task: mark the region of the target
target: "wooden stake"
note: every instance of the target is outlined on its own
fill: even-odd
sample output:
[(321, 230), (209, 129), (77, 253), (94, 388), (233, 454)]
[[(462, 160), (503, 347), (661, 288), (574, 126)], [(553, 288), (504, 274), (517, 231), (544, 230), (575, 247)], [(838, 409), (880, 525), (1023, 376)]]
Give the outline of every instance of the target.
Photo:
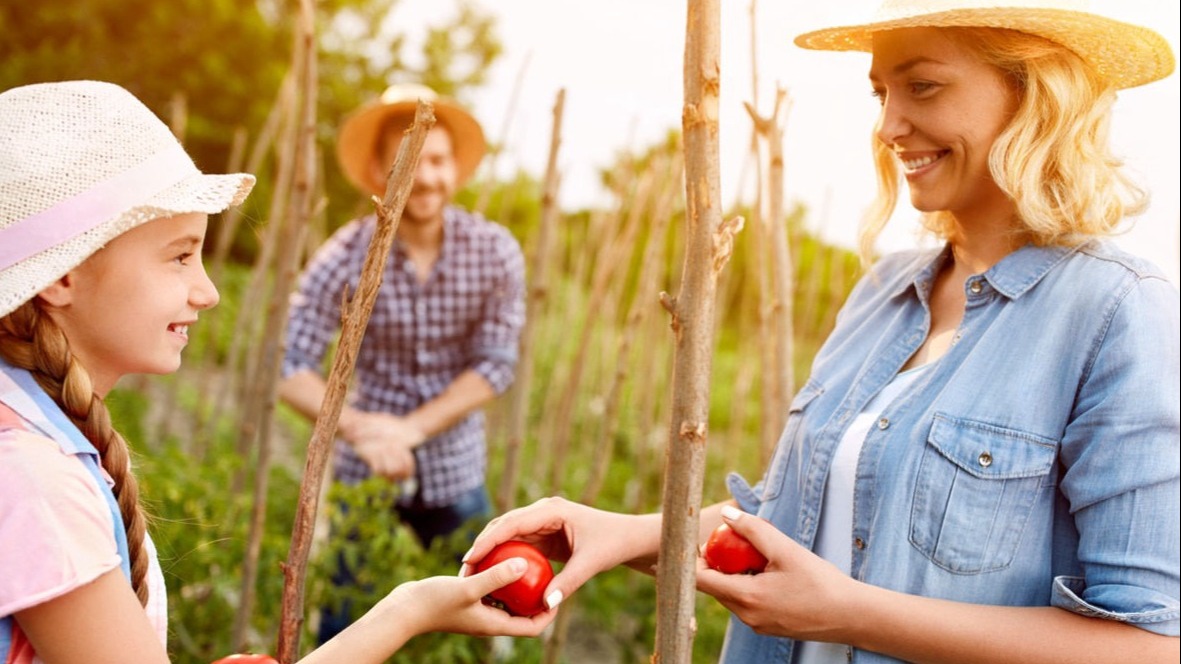
[(718, 117), (720, 26), (720, 0), (688, 0), (684, 62), (684, 105), (682, 118), (686, 160), (686, 244), (680, 292), (675, 299), (665, 296), (662, 300), (672, 316), (671, 323), (675, 339), (673, 402), (662, 503), (662, 534), (657, 579), (657, 627), (653, 662), (683, 664), (691, 663), (694, 632), (695, 568), (708, 422), (713, 345), (713, 326), (717, 276), (730, 258), (734, 237), (743, 224), (740, 217), (723, 223), (720, 207)]
[(506, 511), (514, 506), (520, 463), (520, 451), (524, 441), (527, 424), (529, 400), (533, 381), (535, 341), (539, 321), (547, 296), (548, 274), (560, 209), (557, 200), (559, 177), (557, 158), (561, 142), (561, 124), (564, 108), (565, 88), (558, 90), (553, 108), (553, 121), (549, 154), (547, 165), (538, 233), (531, 262), (529, 295), (526, 305), (526, 318), (520, 340), (520, 357), (516, 372), (516, 378), (509, 394), (509, 416), (504, 463), (497, 501), (500, 511)]
[(232, 639), (238, 649), (244, 648), (254, 603), (261, 545), (265, 523), (272, 444), (270, 436), (285, 345), (284, 338), (291, 289), (313, 205), (312, 198), (317, 159), (316, 142), (316, 116), (318, 80), (313, 0), (301, 0), (294, 46), (298, 84), (298, 111), (293, 114), (296, 128), (289, 214), (288, 231), (282, 235), (276, 250), (275, 274), (267, 308), (261, 348), (250, 401), (245, 410), (255, 438), (242, 441), (246, 446), (255, 441), (257, 448), (251, 518), (241, 582), (241, 598), (235, 618)]
[(327, 380), (325, 396), (312, 433), (298, 502), (289, 554), (283, 569), (285, 579), (277, 656), (281, 664), (289, 664), (296, 659), (300, 629), (303, 622), (303, 604), (307, 563), (313, 534), (318, 500), (331, 447), (362, 339), (382, 281), (382, 274), (391, 250), (404, 206), (409, 196), (422, 147), (428, 131), (435, 123), (433, 106), (420, 100), (416, 109), (415, 119), (400, 146), (388, 180), (384, 200), (374, 199), (378, 217), (377, 228), (369, 246), (355, 296), (344, 305), (341, 337)]

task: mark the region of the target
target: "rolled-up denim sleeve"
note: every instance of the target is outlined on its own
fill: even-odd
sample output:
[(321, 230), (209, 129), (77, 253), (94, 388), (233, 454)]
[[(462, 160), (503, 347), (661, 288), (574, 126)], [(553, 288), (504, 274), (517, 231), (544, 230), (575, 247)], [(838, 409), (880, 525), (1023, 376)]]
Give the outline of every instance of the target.
[(290, 298), (285, 341), (286, 346), (281, 369), (282, 376), (287, 377), (304, 369), (320, 373), (327, 349), (340, 330), (342, 298), (347, 290), (351, 296), (360, 273), (361, 262), (353, 253), (362, 227), (357, 221), (341, 229), (317, 250), (301, 275), (296, 289)]
[(513, 382), (519, 354), (520, 334), (525, 322), (525, 274), (524, 259), (519, 244), (506, 231), (495, 245), (496, 262), (503, 268), (497, 271), (482, 310), (482, 314), (471, 341), (472, 369), (486, 379), (497, 394), (503, 393)]
[(1179, 411), (1181, 376), (1178, 291), (1163, 279), (1145, 278), (1135, 281), (1111, 307), (1108, 326), (1095, 340), (1080, 339), (1079, 344), (1089, 344), (1092, 360), (1076, 400), (1076, 408), (1060, 449), (1064, 472), (1059, 486), (1069, 502), (1079, 534), (1078, 556), (1083, 576), (1056, 577), (1051, 590), (1052, 605), (1083, 615), (1124, 622), (1162, 635), (1179, 635), (1179, 567), (1181, 563), (1179, 491), (1181, 425)]

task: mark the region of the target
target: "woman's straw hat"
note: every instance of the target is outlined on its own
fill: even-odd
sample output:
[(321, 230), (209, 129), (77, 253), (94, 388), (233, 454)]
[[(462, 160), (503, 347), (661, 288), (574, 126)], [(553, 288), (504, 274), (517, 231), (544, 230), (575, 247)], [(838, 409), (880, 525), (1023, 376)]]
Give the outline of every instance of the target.
[(207, 175), (200, 172), (166, 125), (130, 92), (114, 84), (89, 80), (27, 85), (0, 93), (0, 316), (6, 315), (69, 272), (115, 237), (149, 220), (186, 213), (216, 213), (243, 201), (255, 182), (249, 174)]
[(378, 98), (366, 103), (346, 118), (338, 134), (337, 149), (338, 160), (346, 176), (355, 187), (369, 194), (369, 172), (371, 161), (377, 149), (379, 135), (389, 118), (400, 115), (412, 120), (419, 100), (431, 103), (436, 119), (450, 131), (458, 172), (458, 182), (460, 186), (472, 175), (486, 151), (486, 143), (482, 127), (475, 118), (452, 100), (442, 97), (426, 86), (414, 84), (399, 84), (390, 87)]
[(1166, 77), (1175, 69), (1174, 57), (1166, 40), (1155, 31), (1087, 12), (1087, 2), (1076, 0), (1004, 0), (989, 2), (978, 0), (884, 0), (871, 23), (831, 28), (806, 33), (797, 37), (794, 43), (807, 49), (845, 51), (872, 51), (873, 33), (887, 30), (918, 27), (985, 27), (1009, 29), (1042, 37), (1061, 44), (1081, 57), (1117, 88), (1135, 87)]

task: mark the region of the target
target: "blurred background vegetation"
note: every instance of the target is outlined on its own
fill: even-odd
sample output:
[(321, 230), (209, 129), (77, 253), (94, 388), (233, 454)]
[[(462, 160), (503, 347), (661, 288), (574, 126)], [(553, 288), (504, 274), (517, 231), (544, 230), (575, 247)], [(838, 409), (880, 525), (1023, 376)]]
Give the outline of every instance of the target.
[[(117, 423), (138, 450), (137, 465), (169, 587), (172, 661), (200, 663), (243, 649), (274, 652), (283, 580), (280, 565), (287, 555), (310, 426), (281, 407), (275, 411), (259, 569), (245, 642), (235, 643), (230, 629), (242, 601), (241, 561), (246, 557), (258, 452), (243, 442), (240, 408), (257, 376), (250, 362), (263, 345), (260, 297), (280, 269), (264, 255), (279, 150), (262, 140), (275, 116), (292, 58), (294, 3), (277, 0), (58, 0), (0, 4), (0, 89), (33, 82), (86, 78), (112, 81), (127, 87), (169, 123), (205, 172), (241, 171), (255, 153), (259, 184), (241, 211), (241, 225), (212, 218), (210, 237), (229, 229), (223, 255), (211, 256), (223, 303), (203, 318), (178, 375), (126, 381), (109, 397)], [(507, 412), (504, 398), (490, 406), (490, 489), (504, 508), (556, 493), (623, 512), (658, 510), (668, 428), (673, 341), (655, 293), (677, 293), (682, 266), (683, 183), (679, 131), (671, 127), (667, 139), (654, 145), (634, 145), (600, 168), (608, 197), (592, 209), (561, 210), (554, 225), (555, 246), (545, 258), (546, 284), (530, 283), (539, 298), (532, 345), (526, 432), (519, 454), (520, 481), (497, 496), (506, 465)], [(808, 210), (792, 205), (779, 219), (760, 219), (761, 202), (752, 200), (729, 212), (749, 220), (719, 283), (705, 502), (726, 499), (723, 477), (732, 470), (756, 481), (768, 457), (768, 404), (764, 390), (767, 302), (766, 230), (777, 223), (787, 227), (794, 284), (790, 305), (795, 385), (799, 385), (858, 273), (857, 258), (806, 233)], [(318, 204), (306, 240), (306, 252), (367, 205), (344, 181), (332, 157), (339, 118), (395, 81), (420, 81), (461, 100), (480, 86), (501, 51), (495, 18), (460, 0), (449, 23), (427, 26), (396, 26), (385, 19), (398, 0), (321, 0), (316, 4), (319, 78), (316, 131)], [(414, 639), (393, 662), (629, 662), (648, 659), (655, 627), (653, 580), (627, 570), (615, 570), (593, 580), (563, 606), (571, 616), (567, 633), (494, 649), (491, 640), (435, 634)], [(454, 557), (466, 544), (447, 541), (427, 552), (390, 515), (368, 514), (361, 528), (373, 589), (353, 598), (361, 610), (401, 581), (455, 572)], [(523, 244), (533, 273), (539, 272), (537, 241), (545, 203), (541, 174), (519, 172), (498, 180), (477, 177), (460, 195), (460, 202), (506, 225)], [(720, 651), (727, 613), (708, 597), (699, 596), (695, 659), (711, 663)], [(324, 585), (327, 562), (358, 544), (317, 540), (308, 579), (307, 607), (337, 600)], [(343, 494), (359, 506), (393, 489), (375, 481)], [(421, 53), (407, 54), (405, 29), (424, 33)], [(321, 512), (321, 523), (344, 516)]]

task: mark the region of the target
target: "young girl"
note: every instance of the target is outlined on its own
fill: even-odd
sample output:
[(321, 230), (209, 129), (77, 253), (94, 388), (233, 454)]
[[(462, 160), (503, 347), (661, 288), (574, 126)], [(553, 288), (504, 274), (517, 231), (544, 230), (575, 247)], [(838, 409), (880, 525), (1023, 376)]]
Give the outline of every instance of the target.
[[(123, 374), (175, 372), (198, 314), (216, 304), (219, 296), (200, 262), (208, 215), (242, 202), (254, 183), (253, 176), (201, 174), (162, 121), (126, 90), (108, 83), (81, 81), (24, 86), (0, 93), (0, 543), (0, 662), (166, 662), (166, 598), (163, 580), (140, 505), (126, 441), (112, 427), (103, 398)], [(537, 635), (553, 614), (518, 619), (479, 602), (485, 594), (520, 577), (525, 561), (516, 559), (469, 578), (434, 578), (400, 585), (347, 631), (306, 658), (307, 662), (382, 662), (410, 637), (426, 631), (445, 630), (484, 634)]]
[[(886, 256), (855, 288), (794, 401), (774, 459), (757, 487), (731, 476), (732, 501), (702, 510), (702, 533), (727, 521), (769, 559), (766, 573), (727, 576), (699, 564), (696, 585), (733, 612), (722, 660), (735, 663), (938, 662), (1177, 662), (1179, 615), (1179, 315), (1177, 290), (1156, 267), (1123, 252), (1104, 238), (1145, 206), (1145, 196), (1122, 174), (1106, 140), (1114, 91), (1164, 78), (1175, 68), (1169, 45), (1157, 33), (1075, 9), (1073, 2), (1015, 2), (1003, 7), (972, 0), (889, 0), (873, 23), (806, 34), (796, 41), (805, 48), (872, 51), (869, 86), (881, 104), (874, 145), (881, 187), (877, 212), (861, 239), (868, 248), (892, 211), (901, 178), (929, 228), (946, 240), (942, 249)], [(621, 563), (650, 565), (659, 552), (661, 515), (618, 515), (551, 498), (496, 519), (476, 541), (469, 556), (476, 560), (502, 539), (532, 538), (569, 563), (549, 586), (551, 607), (597, 572)]]

